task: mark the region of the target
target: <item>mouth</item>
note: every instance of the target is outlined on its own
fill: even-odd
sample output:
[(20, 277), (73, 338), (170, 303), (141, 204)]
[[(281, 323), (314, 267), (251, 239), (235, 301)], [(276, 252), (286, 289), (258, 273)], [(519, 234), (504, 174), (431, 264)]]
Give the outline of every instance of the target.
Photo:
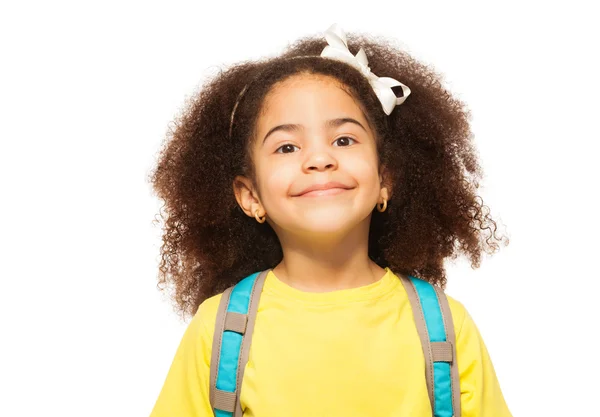
[(334, 188), (330, 188), (322, 190), (315, 190), (296, 196), (299, 197), (319, 197), (332, 196), (340, 194), (350, 190), (352, 189), (345, 188), (333, 187)]

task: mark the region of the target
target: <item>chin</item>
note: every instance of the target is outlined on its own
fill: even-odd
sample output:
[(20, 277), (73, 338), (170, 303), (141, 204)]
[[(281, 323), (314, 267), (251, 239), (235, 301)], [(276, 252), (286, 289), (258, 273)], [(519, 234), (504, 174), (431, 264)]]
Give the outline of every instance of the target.
[(341, 216), (338, 215), (334, 216), (318, 216), (318, 218), (314, 218), (306, 219), (301, 226), (304, 231), (313, 234), (329, 234), (351, 229), (356, 226), (356, 222), (346, 216)]
[(337, 233), (353, 229), (366, 220), (370, 213), (369, 209), (366, 207), (362, 210), (356, 211), (357, 207), (342, 206), (338, 207), (329, 207), (324, 206), (320, 207), (305, 208), (295, 211), (290, 210), (287, 215), (285, 221), (281, 223), (282, 228), (289, 230), (294, 230), (302, 234), (306, 233), (313, 234), (328, 234)]

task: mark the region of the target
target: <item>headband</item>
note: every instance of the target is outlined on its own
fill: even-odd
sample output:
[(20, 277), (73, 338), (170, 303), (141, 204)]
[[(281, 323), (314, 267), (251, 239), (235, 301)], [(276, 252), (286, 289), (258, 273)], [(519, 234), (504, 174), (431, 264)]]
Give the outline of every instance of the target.
[[(386, 115), (390, 114), (396, 106), (402, 104), (409, 95), (411, 91), (409, 87), (390, 77), (379, 77), (372, 73), (368, 65), (366, 54), (361, 47), (355, 56), (349, 51), (345, 34), (339, 26), (335, 23), (327, 29), (324, 34), (328, 44), (323, 50), (320, 55), (321, 57), (335, 59), (346, 63), (357, 69), (366, 77), (379, 100)], [(234, 115), (240, 100), (251, 83), (247, 83), (239, 94), (231, 114), (229, 130), (229, 139), (231, 137)], [(397, 97), (391, 87), (401, 86), (403, 93), (403, 97)], [(291, 58), (300, 58), (309, 56), (296, 56)]]

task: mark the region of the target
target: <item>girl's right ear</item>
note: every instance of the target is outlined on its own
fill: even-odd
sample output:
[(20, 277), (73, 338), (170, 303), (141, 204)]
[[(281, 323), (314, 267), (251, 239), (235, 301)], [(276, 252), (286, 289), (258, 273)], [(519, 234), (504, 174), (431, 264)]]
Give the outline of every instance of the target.
[(258, 216), (262, 218), (265, 214), (264, 209), (258, 197), (258, 195), (250, 179), (249, 178), (239, 175), (235, 177), (233, 184), (233, 191), (238, 204), (244, 212), (244, 213), (250, 217), (255, 217), (255, 213), (258, 209)]

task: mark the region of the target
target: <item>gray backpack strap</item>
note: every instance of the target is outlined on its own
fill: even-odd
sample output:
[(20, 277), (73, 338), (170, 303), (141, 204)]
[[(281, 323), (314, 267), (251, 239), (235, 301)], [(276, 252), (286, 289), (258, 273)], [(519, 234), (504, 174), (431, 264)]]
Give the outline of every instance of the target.
[(220, 301), (217, 313), (211, 358), (209, 398), (215, 417), (242, 417), (243, 413), (240, 401), (240, 393), (245, 369), (248, 359), (258, 306), (265, 278), (270, 269), (248, 275), (235, 285), (225, 290)]
[(434, 286), (438, 298), (446, 333), (447, 340), (446, 345), (448, 345), (449, 349), (447, 349), (450, 356), (445, 357), (441, 355), (436, 359), (435, 350), (434, 349), (433, 362), (450, 362), (451, 391), (453, 412), (452, 417), (461, 417), (461, 397), (460, 382), (456, 349), (456, 339), (454, 323), (446, 294), (440, 287)]
[(442, 289), (425, 281), (409, 275), (408, 277), (398, 274), (407, 293), (413, 313), (417, 331), (421, 341), (425, 362), (426, 383), (434, 417), (461, 417), (460, 384), (456, 354), (454, 325), (447, 298)]

